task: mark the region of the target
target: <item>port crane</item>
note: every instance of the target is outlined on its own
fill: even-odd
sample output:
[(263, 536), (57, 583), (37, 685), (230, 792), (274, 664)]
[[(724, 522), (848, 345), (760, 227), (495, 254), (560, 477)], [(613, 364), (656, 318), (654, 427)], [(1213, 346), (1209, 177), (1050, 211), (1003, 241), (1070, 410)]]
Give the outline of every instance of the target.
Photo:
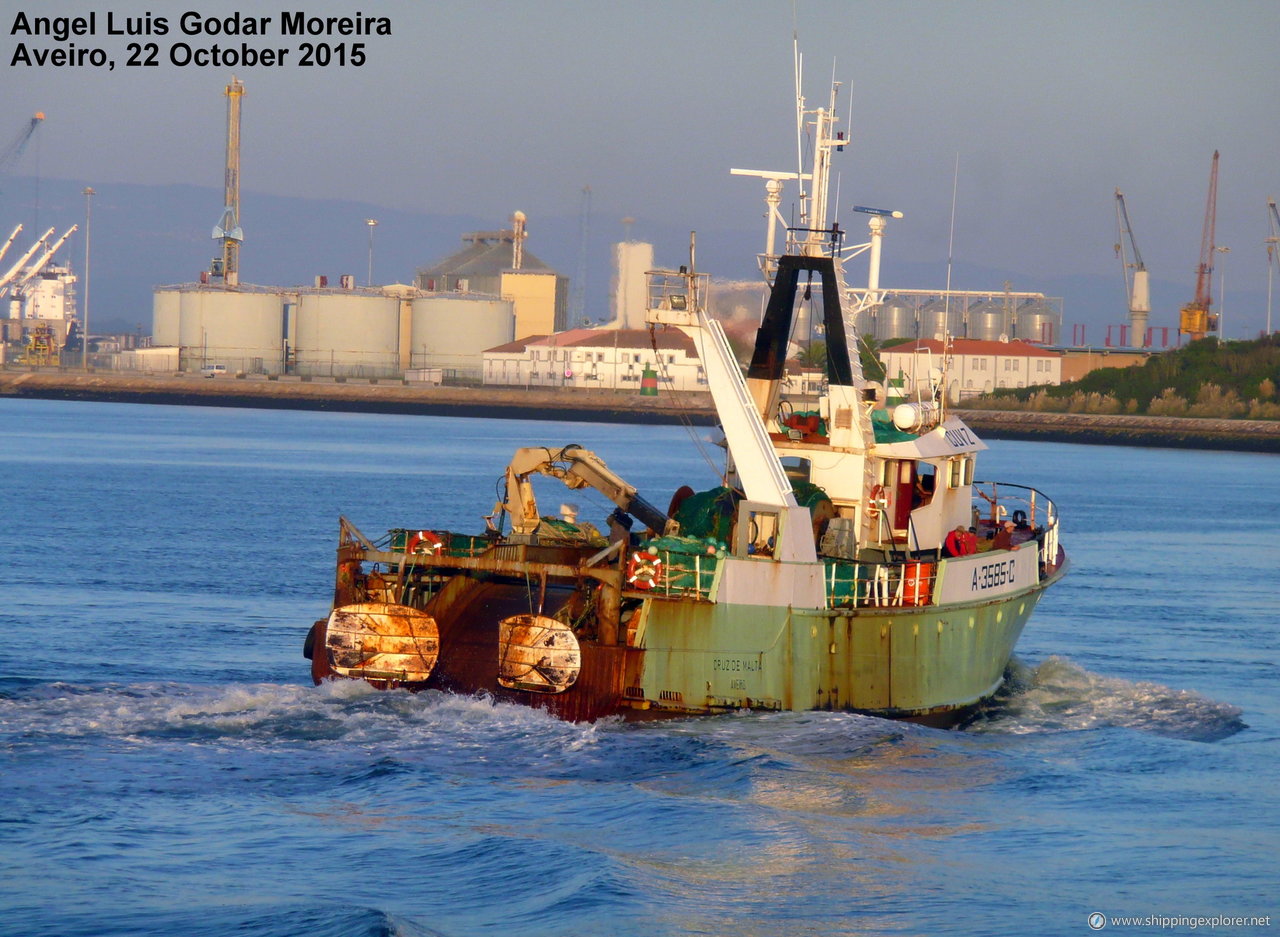
[(222, 278), (225, 286), (234, 287), (238, 285), (240, 243), (244, 240), (239, 218), (240, 196), (240, 125), (241, 99), (245, 93), (243, 83), (233, 77), (225, 89), (227, 100), (227, 136), (226, 163), (224, 179), (225, 203), (223, 214), (213, 229), (212, 238), (222, 241), (222, 256), (213, 260), (211, 274)]
[(1208, 333), (1218, 331), (1218, 316), (1210, 313), (1212, 303), (1211, 290), (1215, 244), (1216, 198), (1219, 158), (1219, 152), (1215, 150), (1212, 158), (1209, 188), (1202, 234), (1200, 261), (1198, 266), (1195, 296), (1193, 301), (1183, 306), (1180, 317), (1179, 333), (1189, 335), (1192, 340), (1204, 338)]
[(1276, 269), (1280, 268), (1280, 216), (1275, 198), (1268, 198), (1268, 209), (1269, 236), (1266, 240), (1268, 261), (1268, 292), (1266, 328), (1266, 332), (1269, 336), (1272, 331), (1272, 290), (1274, 273)]
[(25, 149), (36, 130), (45, 118), (44, 112), (36, 112), (27, 125), (0, 153), (0, 170), (4, 170), (19, 158)]
[[(1123, 193), (1118, 187), (1115, 191), (1118, 230), (1115, 251), (1121, 262), (1130, 319), (1130, 346), (1145, 348), (1148, 316), (1150, 311), (1149, 277), (1132, 230)], [(1126, 240), (1132, 253), (1132, 260), (1126, 254)]]

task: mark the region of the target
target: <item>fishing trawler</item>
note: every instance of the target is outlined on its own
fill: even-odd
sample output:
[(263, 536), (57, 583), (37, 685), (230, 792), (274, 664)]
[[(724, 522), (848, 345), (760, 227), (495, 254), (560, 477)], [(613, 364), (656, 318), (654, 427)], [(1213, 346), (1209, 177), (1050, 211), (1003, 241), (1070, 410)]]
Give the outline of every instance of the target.
[[(352, 677), (386, 688), (435, 689), (523, 703), (578, 722), (611, 715), (645, 718), (760, 710), (845, 710), (945, 725), (999, 690), (1016, 641), (1041, 596), (1067, 569), (1054, 502), (1034, 488), (975, 480), (975, 460), (985, 446), (970, 427), (944, 409), (940, 380), (926, 398), (892, 404), (884, 386), (863, 376), (853, 326), (859, 311), (878, 302), (880, 244), (890, 212), (868, 209), (870, 241), (846, 248), (839, 225), (826, 219), (832, 152), (848, 142), (834, 132), (836, 85), (828, 107), (800, 111), (813, 137), (811, 172), (746, 174), (764, 177), (771, 216), (761, 268), (772, 287), (745, 377), (719, 324), (706, 311), (708, 277), (688, 267), (650, 273), (647, 321), (652, 329), (681, 329), (693, 339), (707, 377), (727, 455), (721, 486), (707, 491), (678, 490), (663, 511), (591, 451), (552, 443), (519, 449), (505, 471), (504, 491), (479, 533), (405, 527), (373, 540), (341, 518), (333, 610), (313, 626), (303, 647), (315, 681)], [(822, 323), (827, 347), (826, 382), (817, 398), (791, 399), (786, 369), (788, 341), (798, 309), (807, 303)], [(543, 516), (530, 483), (536, 474), (558, 479), (571, 489), (594, 488), (616, 505), (604, 532), (575, 516)], [(788, 229), (777, 209), (785, 180), (800, 182), (800, 225)], [(845, 261), (865, 253), (869, 258), (867, 287), (855, 291), (844, 282)], [(774, 253), (777, 227), (786, 228), (785, 249)]]

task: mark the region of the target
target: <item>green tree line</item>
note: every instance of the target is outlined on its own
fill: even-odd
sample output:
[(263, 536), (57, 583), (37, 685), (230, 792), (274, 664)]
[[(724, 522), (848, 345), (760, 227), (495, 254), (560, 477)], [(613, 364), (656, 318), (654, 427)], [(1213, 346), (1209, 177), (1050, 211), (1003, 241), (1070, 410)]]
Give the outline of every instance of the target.
[(1280, 332), (1256, 340), (1221, 342), (1215, 338), (1201, 339), (1175, 350), (1151, 356), (1142, 366), (1101, 368), (1086, 375), (1080, 380), (1059, 385), (997, 390), (986, 396), (965, 401), (964, 407), (979, 409), (1007, 409), (1058, 412), (1121, 413), (1171, 416), (1280, 420), (1280, 400), (1277, 396), (1277, 385), (1280, 381)]

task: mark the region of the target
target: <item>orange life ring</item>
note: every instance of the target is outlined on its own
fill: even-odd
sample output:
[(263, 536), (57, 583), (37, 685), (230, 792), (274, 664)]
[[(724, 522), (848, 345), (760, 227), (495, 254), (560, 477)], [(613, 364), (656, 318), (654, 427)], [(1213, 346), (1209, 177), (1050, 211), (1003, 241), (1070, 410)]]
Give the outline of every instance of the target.
[(640, 591), (652, 589), (661, 577), (662, 561), (656, 553), (641, 550), (635, 552), (629, 560), (627, 572), (627, 583)]
[(443, 541), (437, 534), (431, 531), (421, 530), (413, 534), (407, 541), (405, 552), (411, 554), (434, 555), (442, 549)]

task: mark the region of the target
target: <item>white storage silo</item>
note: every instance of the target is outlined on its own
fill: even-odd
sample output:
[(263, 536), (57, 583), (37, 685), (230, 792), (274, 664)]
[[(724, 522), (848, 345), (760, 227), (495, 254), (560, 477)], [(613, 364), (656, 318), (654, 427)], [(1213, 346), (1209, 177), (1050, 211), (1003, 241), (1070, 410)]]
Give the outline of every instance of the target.
[(249, 292), (215, 289), (195, 288), (181, 291), (178, 344), (184, 346), (184, 356), (192, 368), (211, 363), (225, 365), (229, 371), (243, 371), (251, 373), (278, 373), (281, 368), (283, 296), (274, 292)]
[(399, 359), (399, 301), (388, 296), (355, 294), (350, 292), (309, 291), (300, 293), (294, 309), (297, 371), (302, 374), (354, 377), (395, 377), (402, 372)]
[(152, 344), (156, 346), (179, 346), (180, 316), (182, 291), (176, 288), (156, 289), (153, 295), (153, 303)]
[(446, 369), (469, 376), (479, 376), (482, 368), (482, 351), (514, 341), (515, 320), (513, 304), (506, 300), (456, 297), (437, 294), (412, 300), (411, 366), (415, 368), (426, 367)]

